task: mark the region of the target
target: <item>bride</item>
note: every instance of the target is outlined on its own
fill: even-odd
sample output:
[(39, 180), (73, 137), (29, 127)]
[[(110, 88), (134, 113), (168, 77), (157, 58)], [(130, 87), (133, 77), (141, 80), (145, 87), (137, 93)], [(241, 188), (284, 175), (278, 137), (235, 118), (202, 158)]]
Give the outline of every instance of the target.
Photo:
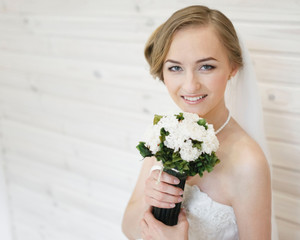
[[(229, 19), (220, 12), (203, 6), (192, 6), (180, 10), (176, 12), (152, 34), (146, 45), (145, 55), (150, 67), (151, 74), (163, 82), (174, 102), (180, 107), (182, 111), (196, 113), (210, 123), (214, 125), (220, 145), (216, 155), (221, 161), (211, 173), (205, 173), (201, 179), (198, 175), (188, 178), (184, 193), (172, 185), (178, 183), (178, 179), (164, 172), (161, 175), (159, 184), (156, 184), (160, 170), (154, 169), (158, 162), (153, 158), (145, 159), (135, 188), (125, 212), (123, 220), (123, 231), (129, 239), (136, 239), (140, 238), (157, 240), (172, 239), (207, 239), (244, 239), (258, 240), (271, 239), (271, 186), (269, 165), (261, 143), (262, 129), (255, 125), (257, 118), (255, 113), (259, 106), (252, 105), (257, 103), (258, 95), (248, 94), (256, 91), (251, 83), (256, 78), (248, 79), (250, 85), (238, 81), (247, 81), (235, 75), (242, 76), (247, 68), (245, 57), (235, 30)], [(167, 226), (155, 219), (151, 212), (151, 206), (163, 208), (173, 208), (175, 203), (182, 202), (184, 207), (180, 212), (178, 224), (174, 226)], [(236, 97), (231, 103), (239, 107), (230, 109), (225, 99), (225, 91), (231, 97)], [(242, 85), (243, 89), (237, 88), (229, 94), (226, 89), (231, 84)]]

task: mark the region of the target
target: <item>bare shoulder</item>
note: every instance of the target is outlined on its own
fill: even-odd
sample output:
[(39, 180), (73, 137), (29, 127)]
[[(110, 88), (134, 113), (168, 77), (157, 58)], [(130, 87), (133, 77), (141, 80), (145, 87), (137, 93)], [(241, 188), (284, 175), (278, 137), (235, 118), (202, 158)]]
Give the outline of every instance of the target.
[(228, 163), (225, 168), (227, 172), (230, 172), (229, 177), (229, 187), (230, 201), (234, 209), (239, 229), (240, 238), (247, 239), (270, 239), (271, 230), (271, 184), (269, 164), (260, 146), (242, 129), (237, 125), (231, 130), (231, 134), (227, 134), (223, 140), (224, 146), (223, 151), (227, 153), (226, 160)]
[(230, 153), (232, 161), (234, 172), (233, 172), (235, 176), (239, 177), (243, 176), (243, 179), (251, 178), (250, 179), (261, 177), (266, 175), (265, 174), (269, 175), (269, 165), (267, 161), (266, 157), (264, 153), (258, 144), (249, 136), (244, 132), (240, 137), (238, 141), (236, 141), (233, 145), (231, 149), (231, 153)]
[(230, 176), (231, 186), (235, 186), (232, 189), (233, 198), (238, 200), (237, 196), (246, 196), (245, 192), (249, 193), (254, 194), (258, 193), (263, 190), (267, 193), (270, 188), (270, 170), (268, 162), (264, 153), (260, 147), (255, 140), (250, 137), (237, 123), (233, 128), (230, 135), (229, 133), (225, 143), (227, 151), (229, 164), (226, 166), (231, 172)]
[(269, 171), (269, 166), (266, 157), (264, 153), (256, 141), (252, 138), (235, 122), (231, 124), (231, 128), (227, 130), (227, 134), (222, 139), (223, 151), (226, 152), (227, 160), (229, 161), (229, 165), (234, 171), (232, 172), (238, 175), (243, 174), (247, 174), (243, 176), (252, 176), (261, 173), (261, 171)]

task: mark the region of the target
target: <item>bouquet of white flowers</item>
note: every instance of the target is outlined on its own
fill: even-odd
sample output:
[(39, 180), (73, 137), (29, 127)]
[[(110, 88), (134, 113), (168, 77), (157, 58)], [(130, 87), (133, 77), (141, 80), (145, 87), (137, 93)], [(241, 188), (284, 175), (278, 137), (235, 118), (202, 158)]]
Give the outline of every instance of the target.
[[(219, 143), (212, 125), (206, 123), (205, 119), (200, 118), (197, 114), (183, 112), (178, 114), (162, 116), (156, 114), (153, 121), (153, 125), (146, 134), (146, 141), (138, 143), (137, 148), (143, 157), (155, 156), (157, 160), (162, 162), (165, 171), (179, 178), (181, 182), (178, 186), (184, 189), (185, 180), (187, 176), (193, 176), (198, 173), (202, 178), (204, 171), (212, 171), (214, 166), (220, 162), (215, 153), (219, 146)], [(164, 209), (154, 208), (153, 212), (155, 217), (168, 225), (176, 225), (178, 216), (180, 209), (180, 204), (176, 204), (175, 209), (171, 213), (172, 209)]]
[(206, 123), (205, 119), (200, 118), (197, 114), (189, 113), (178, 113), (180, 114), (161, 116), (155, 115), (152, 128), (146, 133), (146, 142), (140, 142), (137, 147), (143, 157), (155, 156), (157, 160), (162, 162), (165, 169), (175, 169), (181, 173), (184, 173), (188, 176), (193, 176), (198, 173), (201, 177), (206, 169), (209, 173), (219, 161), (215, 153), (219, 146), (218, 140), (216, 136), (212, 125)]

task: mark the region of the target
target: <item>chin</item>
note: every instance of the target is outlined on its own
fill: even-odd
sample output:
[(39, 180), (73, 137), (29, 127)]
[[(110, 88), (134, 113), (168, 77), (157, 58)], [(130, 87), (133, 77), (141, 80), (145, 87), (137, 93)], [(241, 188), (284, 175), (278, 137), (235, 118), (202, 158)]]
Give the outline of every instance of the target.
[(199, 109), (199, 107), (197, 108), (193, 107), (179, 106), (181, 110), (185, 112), (194, 113), (201, 117), (202, 115), (203, 117), (206, 113), (207, 112), (202, 110), (204, 109)]

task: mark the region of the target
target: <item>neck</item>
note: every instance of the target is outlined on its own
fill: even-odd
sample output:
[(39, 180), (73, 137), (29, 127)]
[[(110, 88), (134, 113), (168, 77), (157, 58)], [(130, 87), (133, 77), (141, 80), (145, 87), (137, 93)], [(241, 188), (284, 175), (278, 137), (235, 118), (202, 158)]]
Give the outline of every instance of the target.
[(229, 113), (229, 110), (226, 108), (224, 100), (219, 106), (212, 110), (204, 116), (201, 116), (206, 119), (208, 123), (213, 124), (215, 131), (219, 129), (226, 121), (228, 117)]

